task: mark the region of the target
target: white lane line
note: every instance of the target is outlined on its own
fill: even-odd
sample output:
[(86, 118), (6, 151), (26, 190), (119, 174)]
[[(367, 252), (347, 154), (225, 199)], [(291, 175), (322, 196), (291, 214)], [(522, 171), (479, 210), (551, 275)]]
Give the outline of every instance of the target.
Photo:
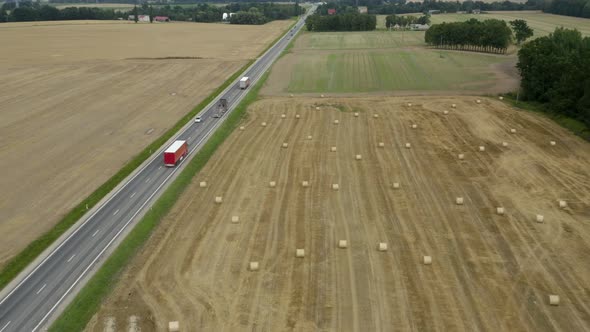
[(46, 284), (45, 284), (35, 293), (38, 294), (46, 287)]
[(149, 178), (145, 181), (146, 183), (150, 181), (151, 178)]
[(129, 197), (132, 198), (136, 195), (136, 192), (135, 192)]
[(11, 321), (10, 321), (3, 327), (2, 328), (1, 330), (0, 328), (0, 332), (4, 331), (11, 323)]
[(187, 140), (191, 140), (192, 135), (190, 138), (189, 136)]
[(121, 209), (117, 209), (113, 214), (114, 215), (116, 215), (119, 211)]
[(160, 165), (158, 169), (161, 169), (163, 167), (161, 166)]
[(96, 230), (93, 234), (92, 237), (95, 237), (96, 235), (99, 231), (100, 230)]
[(77, 254), (73, 254), (67, 261), (69, 263), (76, 255)]

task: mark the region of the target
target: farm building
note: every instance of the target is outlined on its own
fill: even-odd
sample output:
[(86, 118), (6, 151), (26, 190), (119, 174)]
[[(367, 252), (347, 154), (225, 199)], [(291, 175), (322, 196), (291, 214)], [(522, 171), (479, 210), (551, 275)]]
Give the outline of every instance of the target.
[(328, 9), (328, 15), (332, 15), (336, 14), (336, 9)]
[(428, 24), (410, 24), (410, 28), (411, 30), (420, 31), (424, 31), (428, 30), (429, 26)]
[(358, 8), (358, 12), (362, 14), (364, 14), (368, 13), (368, 8), (365, 6), (359, 6)]
[[(150, 22), (150, 16), (148, 15), (138, 15), (138, 22)], [(135, 16), (133, 15), (129, 15), (128, 18), (129, 21), (133, 21), (135, 20)]]
[(159, 22), (170, 22), (170, 21), (169, 17), (165, 16), (155, 16), (154, 19), (154, 21)]

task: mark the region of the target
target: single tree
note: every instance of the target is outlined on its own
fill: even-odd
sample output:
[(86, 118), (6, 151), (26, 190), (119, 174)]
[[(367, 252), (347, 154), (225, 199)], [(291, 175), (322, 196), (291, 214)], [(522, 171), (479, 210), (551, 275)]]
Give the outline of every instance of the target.
[(513, 30), (514, 30), (516, 40), (518, 45), (519, 45), (524, 41), (532, 36), (533, 36), (533, 31), (528, 25), (526, 21), (522, 19), (516, 19), (518, 20), (510, 21), (510, 25), (511, 25)]
[(151, 4), (149, 7), (149, 15), (150, 23), (153, 23), (153, 8)]
[(134, 22), (137, 23), (138, 21), (138, 9), (136, 5), (135, 5), (133, 10), (134, 18)]

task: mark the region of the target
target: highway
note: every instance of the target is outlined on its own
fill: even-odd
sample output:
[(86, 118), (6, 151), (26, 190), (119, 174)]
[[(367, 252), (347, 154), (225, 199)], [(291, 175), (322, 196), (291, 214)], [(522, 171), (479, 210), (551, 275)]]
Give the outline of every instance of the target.
[[(199, 114), (203, 119), (200, 124), (192, 121), (174, 138), (188, 141), (190, 154), (176, 167), (163, 167), (162, 151), (168, 146), (164, 146), (150, 157), (149, 162), (143, 164), (143, 168), (125, 180), (125, 184), (112, 194), (107, 201), (90, 215), (84, 216), (75, 230), (52, 251), (44, 254), (45, 258), (27, 274), (19, 275), (18, 284), (10, 290), (3, 290), (7, 295), (0, 300), (0, 332), (19, 331), (35, 331), (47, 328), (61, 309), (66, 307), (74, 292), (95, 272), (97, 264), (103, 261), (123, 234), (136, 224), (142, 215), (147, 210), (182, 169), (186, 162), (190, 160), (219, 126), (235, 108), (243, 97), (248, 93), (249, 89), (239, 89), (237, 82), (243, 76), (249, 76), (253, 86), (278, 57), (294, 36), (304, 24), (305, 17), (301, 17), (298, 23)], [(217, 105), (221, 97), (228, 100), (228, 111), (219, 118), (212, 117), (217, 111)]]

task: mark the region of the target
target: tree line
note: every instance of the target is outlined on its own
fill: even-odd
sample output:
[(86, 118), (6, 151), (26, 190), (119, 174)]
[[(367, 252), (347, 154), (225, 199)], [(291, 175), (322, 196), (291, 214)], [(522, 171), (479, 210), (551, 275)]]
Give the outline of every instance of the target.
[(545, 12), (562, 15), (572, 16), (577, 17), (590, 18), (590, 0), (552, 0), (544, 3), (543, 11)]
[(590, 126), (590, 37), (582, 37), (580, 31), (558, 28), (551, 34), (544, 37), (537, 38), (524, 44), (519, 51), (517, 67), (521, 76), (521, 95), (523, 99), (542, 103), (548, 107), (553, 113), (566, 115), (579, 120)]
[[(426, 13), (431, 10), (437, 10), (441, 12), (454, 13), (460, 11), (471, 12), (476, 9), (483, 11), (511, 11), (534, 10), (541, 10), (543, 7), (543, 0), (529, 0), (525, 3), (506, 1), (487, 2), (481, 1), (466, 1), (462, 2), (456, 1), (446, 1), (426, 0), (422, 2), (407, 2), (404, 0), (394, 0), (385, 2), (381, 0), (358, 0), (358, 5), (367, 6), (369, 14), (378, 14), (382, 15), (414, 13)], [(357, 0), (340, 0), (339, 4), (348, 5), (355, 5)]]
[(375, 15), (363, 14), (349, 12), (349, 13), (329, 15), (325, 15), (315, 14), (307, 17), (305, 24), (308, 31), (320, 32), (321, 31), (371, 31), (376, 29), (376, 25), (377, 23)]
[(482, 21), (475, 19), (471, 19), (464, 22), (458, 22), (435, 24), (428, 29), (425, 34), (425, 42), (430, 45), (441, 48), (456, 50), (463, 50), (494, 53), (505, 53), (512, 39), (512, 31), (505, 21), (496, 19), (490, 19)]
[(411, 16), (387, 15), (385, 24), (387, 29), (392, 28), (397, 25), (403, 28), (408, 26), (411, 24), (422, 24), (420, 25), (430, 24), (430, 19), (428, 15), (426, 15), (419, 17), (415, 16)]

